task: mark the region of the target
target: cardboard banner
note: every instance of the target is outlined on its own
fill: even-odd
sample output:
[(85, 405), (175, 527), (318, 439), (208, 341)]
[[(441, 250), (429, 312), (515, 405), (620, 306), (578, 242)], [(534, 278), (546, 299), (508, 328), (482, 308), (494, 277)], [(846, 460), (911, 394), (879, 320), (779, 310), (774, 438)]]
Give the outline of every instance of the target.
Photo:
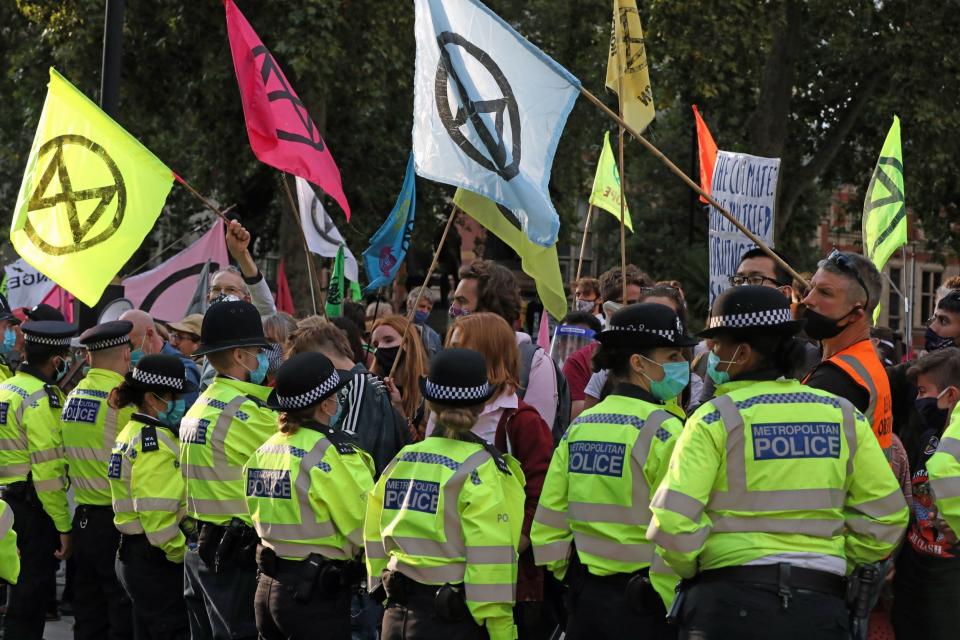
[(225, 226), (219, 218), (212, 228), (194, 243), (150, 271), (123, 280), (125, 295), (138, 308), (150, 313), (156, 320), (177, 321), (185, 316), (189, 307), (201, 273), (209, 259), (211, 274), (229, 263), (225, 240)]
[[(711, 187), (711, 195), (739, 221), (768, 245), (773, 248), (775, 209), (780, 162), (779, 158), (765, 158), (739, 153), (719, 151), (716, 158)], [(711, 306), (716, 296), (728, 287), (728, 277), (734, 275), (742, 254), (756, 246), (717, 210), (710, 206), (709, 247), (709, 292)]]

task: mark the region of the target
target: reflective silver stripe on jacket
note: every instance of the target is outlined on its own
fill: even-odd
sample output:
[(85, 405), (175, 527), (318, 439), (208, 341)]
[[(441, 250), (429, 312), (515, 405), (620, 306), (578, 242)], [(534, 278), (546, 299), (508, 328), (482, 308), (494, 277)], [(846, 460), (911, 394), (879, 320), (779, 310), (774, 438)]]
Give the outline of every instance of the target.
[(326, 545), (306, 544), (293, 542), (273, 541), (262, 539), (261, 543), (265, 546), (272, 549), (277, 555), (282, 557), (304, 559), (312, 553), (317, 553), (325, 557), (336, 560), (348, 560), (354, 557), (346, 555), (341, 549)]
[[(240, 406), (249, 400), (245, 395), (238, 395), (225, 405), (217, 417), (209, 443), (211, 455), (212, 466), (201, 465), (192, 463), (188, 464), (182, 464), (181, 469), (185, 479), (226, 482), (230, 482), (242, 479), (243, 475), (242, 468), (230, 465), (227, 456), (225, 443), (232, 425), (233, 419), (238, 413)], [(207, 511), (205, 513), (218, 514), (220, 512)], [(205, 398), (201, 397), (197, 402), (204, 402)], [(193, 446), (205, 446), (203, 445), (189, 445)]]
[(14, 515), (11, 507), (7, 506), (0, 515), (0, 538), (5, 537), (12, 527), (14, 523)]
[(945, 438), (941, 439), (937, 448), (936, 453), (943, 453), (954, 457), (960, 463), (960, 440), (955, 438), (947, 437)]
[(878, 400), (878, 395), (876, 387), (872, 378), (867, 370), (859, 360), (851, 355), (843, 354), (835, 357), (854, 369), (867, 386), (869, 397), (869, 402), (865, 415), (872, 429), (875, 422), (875, 413)]
[(23, 414), (27, 408), (36, 406), (39, 400), (47, 397), (46, 389), (42, 388), (39, 390), (34, 392), (26, 397), (17, 408), (14, 414), (16, 423), (20, 426), (23, 431), (23, 439), (26, 443), (26, 435), (22, 420)]
[(442, 584), (447, 583), (456, 584), (464, 582), (466, 563), (460, 562), (433, 567), (414, 567), (399, 560), (394, 555), (388, 563), (387, 569), (393, 571), (399, 571), (412, 580), (425, 584)]

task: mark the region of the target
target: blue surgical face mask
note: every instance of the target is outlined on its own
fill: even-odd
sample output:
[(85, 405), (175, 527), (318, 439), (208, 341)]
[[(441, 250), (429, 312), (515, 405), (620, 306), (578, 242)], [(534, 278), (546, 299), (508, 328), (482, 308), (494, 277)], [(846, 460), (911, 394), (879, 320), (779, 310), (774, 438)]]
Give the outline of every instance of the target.
[(2, 346), (0, 344), (0, 354), (7, 355), (11, 353), (15, 346), (17, 337), (16, 332), (13, 328), (8, 327), (4, 330)]
[[(741, 348), (738, 346), (732, 359), (728, 361), (722, 361), (717, 354), (712, 351), (708, 354), (707, 374), (716, 385), (724, 384), (730, 381), (729, 367), (736, 362), (736, 358)], [(727, 370), (721, 371), (717, 367), (722, 364), (726, 364)]]
[(158, 414), (157, 418), (160, 422), (174, 430), (178, 428), (180, 422), (185, 412), (185, 403), (183, 399), (168, 400), (166, 410)]
[(336, 425), (339, 421), (343, 413), (343, 405), (338, 398), (334, 398), (337, 402), (337, 409), (335, 413), (329, 417), (328, 425), (332, 427)]
[(646, 360), (661, 367), (664, 373), (663, 380), (654, 380), (645, 374), (649, 381), (651, 393), (660, 400), (666, 401), (677, 397), (689, 383), (690, 374), (689, 365), (686, 361), (660, 363), (640, 355)]
[(418, 309), (414, 315), (414, 323), (420, 325), (424, 324), (427, 320), (429, 316), (428, 312)]
[(257, 368), (250, 370), (250, 382), (254, 384), (262, 384), (266, 377), (269, 366), (269, 359), (266, 353), (262, 351), (259, 351), (256, 356), (257, 360)]
[(142, 348), (146, 338), (146, 335), (144, 335), (139, 347), (131, 351), (131, 369), (137, 366), (139, 361), (145, 354)]
[(55, 376), (55, 382), (60, 382), (65, 376), (68, 373), (70, 364), (66, 358), (62, 358), (60, 364), (56, 367)]

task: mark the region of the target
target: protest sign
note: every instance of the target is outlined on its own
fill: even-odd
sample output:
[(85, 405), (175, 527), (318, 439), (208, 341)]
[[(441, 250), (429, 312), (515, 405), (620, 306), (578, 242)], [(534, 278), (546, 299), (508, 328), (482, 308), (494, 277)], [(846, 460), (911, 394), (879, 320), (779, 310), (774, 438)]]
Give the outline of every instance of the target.
[[(718, 151), (711, 187), (711, 195), (739, 221), (769, 246), (773, 247), (774, 220), (780, 159), (759, 157), (746, 154)], [(740, 231), (715, 208), (710, 206), (709, 245), (709, 284), (710, 304), (728, 285), (728, 277), (735, 274), (741, 255), (756, 245)]]

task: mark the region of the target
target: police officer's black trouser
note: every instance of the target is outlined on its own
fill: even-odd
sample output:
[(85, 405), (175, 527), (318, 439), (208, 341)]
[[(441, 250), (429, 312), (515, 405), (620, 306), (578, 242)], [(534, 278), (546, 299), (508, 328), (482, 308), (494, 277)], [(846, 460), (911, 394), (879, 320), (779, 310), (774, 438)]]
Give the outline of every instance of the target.
[(300, 601), (296, 596), (303, 576), (302, 566), (303, 562), (285, 561), (278, 559), (268, 576), (265, 568), (261, 567), (254, 603), (257, 629), (262, 640), (311, 640), (320, 636), (329, 640), (349, 640), (351, 636), (351, 590), (345, 586), (335, 594), (325, 594), (319, 585), (314, 585), (306, 599)]
[(734, 582), (707, 582), (686, 587), (679, 619), (681, 640), (768, 640), (772, 638), (779, 640), (849, 640), (849, 616), (846, 604), (840, 596), (794, 588), (785, 608), (777, 585)]
[(169, 561), (161, 550), (151, 545), (144, 534), (132, 535), (122, 534), (116, 558), (116, 573), (132, 604), (136, 639), (141, 640), (185, 640), (190, 637), (188, 620), (183, 594), (183, 568), (181, 564)]
[(458, 621), (442, 620), (436, 613), (435, 606), (436, 592), (440, 588), (436, 585), (426, 585), (407, 580), (404, 585), (404, 592), (401, 598), (388, 590), (388, 598), (381, 629), (381, 640), (483, 640), (488, 638), (487, 632), (469, 615)]
[(631, 575), (623, 574), (601, 577), (586, 573), (579, 584), (572, 586), (568, 598), (566, 638), (570, 640), (594, 640), (617, 639), (628, 637), (644, 640), (648, 639), (665, 640), (676, 638), (676, 630), (666, 624), (666, 611), (662, 602), (651, 589), (650, 603), (645, 604), (628, 602), (626, 591)]
[(53, 553), (59, 549), (59, 535), (52, 520), (44, 510), (32, 487), (24, 483), (16, 483), (7, 488), (3, 496), (10, 506), (14, 516), (14, 530), (17, 534), (17, 544), (20, 554), (21, 569), (17, 584), (8, 587), (7, 610), (3, 620), (3, 638), (21, 640), (42, 640), (45, 626), (45, 619), (51, 593), (55, 593), (57, 561)]
[(73, 521), (73, 604), (75, 620), (74, 640), (126, 640), (134, 637), (133, 620), (130, 599), (118, 580), (115, 565), (120, 536), (113, 523), (113, 511), (111, 506), (78, 505)]

